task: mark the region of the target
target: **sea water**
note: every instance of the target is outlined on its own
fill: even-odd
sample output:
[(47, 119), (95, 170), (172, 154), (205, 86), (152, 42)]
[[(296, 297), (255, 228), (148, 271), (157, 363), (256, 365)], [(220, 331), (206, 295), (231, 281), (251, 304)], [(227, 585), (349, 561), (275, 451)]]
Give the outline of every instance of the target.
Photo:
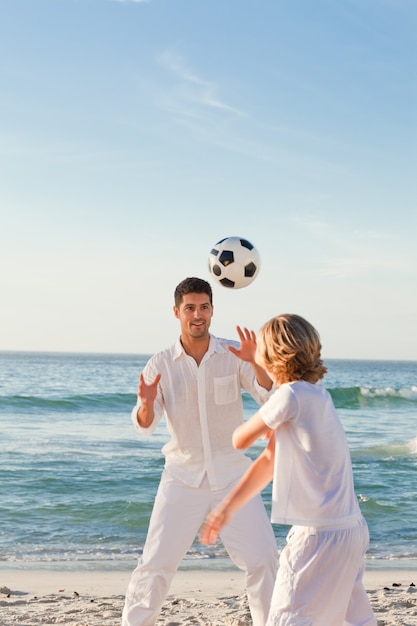
[[(41, 566), (66, 568), (94, 566), (129, 569), (142, 551), (150, 515), (163, 464), (161, 449), (168, 438), (163, 422), (151, 438), (142, 438), (134, 431), (129, 412), (135, 404), (138, 376), (150, 355), (114, 355), (0, 352), (0, 568)], [(417, 564), (417, 362), (398, 361), (329, 360), (325, 361), (329, 371), (322, 383), (329, 389), (346, 430), (352, 458), (356, 492), (371, 533), (368, 563), (404, 562)], [(209, 547), (201, 545), (197, 538), (182, 563), (186, 567), (203, 567), (229, 563), (221, 542)], [(288, 527), (273, 525), (279, 549), (284, 545)], [(256, 405), (250, 397), (243, 394), (245, 418), (256, 412)], [(266, 508), (270, 510), (271, 491), (269, 486), (263, 493)], [(263, 443), (259, 443), (249, 452), (253, 458), (261, 451)]]

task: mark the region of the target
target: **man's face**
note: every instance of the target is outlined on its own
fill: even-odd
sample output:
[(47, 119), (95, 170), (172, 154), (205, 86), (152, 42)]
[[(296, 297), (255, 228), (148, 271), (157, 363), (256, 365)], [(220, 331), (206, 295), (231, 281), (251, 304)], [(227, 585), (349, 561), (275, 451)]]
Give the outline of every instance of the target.
[(209, 294), (201, 293), (190, 293), (185, 295), (179, 308), (174, 305), (174, 316), (180, 320), (181, 330), (182, 337), (200, 338), (208, 335), (210, 325), (213, 314), (213, 307), (210, 303)]

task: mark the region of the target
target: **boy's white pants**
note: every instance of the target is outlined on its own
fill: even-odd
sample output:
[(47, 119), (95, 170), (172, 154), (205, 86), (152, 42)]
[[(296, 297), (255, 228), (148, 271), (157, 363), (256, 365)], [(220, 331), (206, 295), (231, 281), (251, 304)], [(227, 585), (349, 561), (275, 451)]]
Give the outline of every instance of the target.
[[(232, 489), (233, 485), (213, 492), (206, 481), (198, 488), (190, 487), (173, 479), (164, 471), (157, 493), (143, 553), (132, 575), (127, 591), (121, 626), (153, 626), (168, 592), (171, 581), (182, 559), (192, 544), (206, 516)], [(235, 564), (246, 572), (246, 588), (254, 626), (265, 626), (269, 611), (276, 575), (278, 557), (275, 537), (261, 497), (257, 496), (235, 513), (229, 523), (222, 529), (221, 538), (225, 547)]]
[(280, 556), (279, 567), (271, 605), (267, 626), (376, 626), (377, 622), (374, 616), (362, 579), (364, 568), (364, 558), (369, 542), (368, 528), (364, 519), (360, 517), (347, 527), (335, 528), (315, 528), (303, 526), (293, 526), (287, 537), (287, 543)]

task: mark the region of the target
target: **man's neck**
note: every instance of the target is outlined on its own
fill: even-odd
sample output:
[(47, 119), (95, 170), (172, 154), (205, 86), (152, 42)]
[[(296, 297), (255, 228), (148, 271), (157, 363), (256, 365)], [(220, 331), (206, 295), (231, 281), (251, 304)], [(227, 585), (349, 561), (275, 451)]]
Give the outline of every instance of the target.
[(185, 340), (181, 335), (180, 339), (181, 343), (186, 354), (192, 357), (196, 362), (199, 366), (201, 362), (208, 349), (210, 341), (210, 335), (200, 338), (193, 338), (187, 337)]

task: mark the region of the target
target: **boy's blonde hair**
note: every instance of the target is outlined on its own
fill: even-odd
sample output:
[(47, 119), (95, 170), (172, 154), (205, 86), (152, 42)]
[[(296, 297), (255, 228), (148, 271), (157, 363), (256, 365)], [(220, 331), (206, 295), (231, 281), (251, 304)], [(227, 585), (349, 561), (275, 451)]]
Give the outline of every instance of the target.
[(273, 318), (263, 325), (258, 334), (256, 359), (273, 377), (276, 382), (280, 383), (303, 380), (314, 384), (323, 377), (327, 370), (321, 358), (321, 347), (320, 336), (314, 327), (302, 317), (294, 314), (284, 314)]

